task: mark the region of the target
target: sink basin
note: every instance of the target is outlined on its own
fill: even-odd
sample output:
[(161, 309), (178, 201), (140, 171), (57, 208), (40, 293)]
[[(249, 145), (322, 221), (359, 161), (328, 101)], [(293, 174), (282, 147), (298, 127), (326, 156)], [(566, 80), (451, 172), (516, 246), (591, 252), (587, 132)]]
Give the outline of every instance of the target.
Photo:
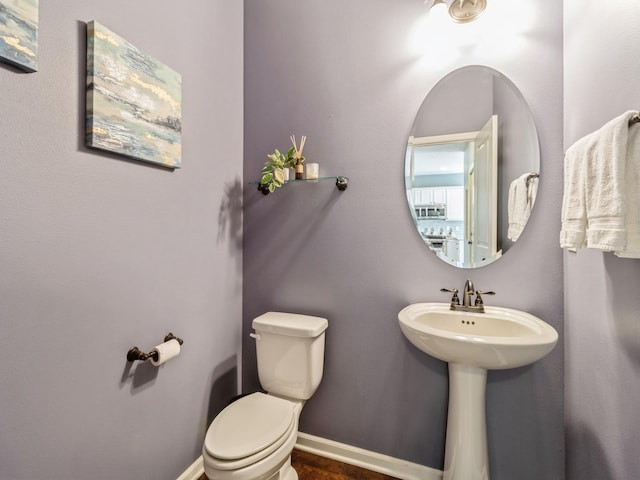
[(416, 303), (403, 308), (398, 315), (401, 330), (411, 343), (424, 352), (449, 364), (449, 396), (443, 480), (489, 480), (489, 468), (486, 426), (486, 384), (487, 370), (513, 368), (530, 364), (542, 358), (554, 348), (559, 336), (555, 329), (537, 317), (514, 309), (486, 306), (484, 313), (450, 310), (449, 303)]
[(533, 363), (542, 358), (554, 348), (558, 338), (556, 330), (545, 322), (532, 315), (518, 310), (500, 307), (485, 306), (485, 313), (467, 312), (449, 310), (449, 303), (416, 303), (406, 307), (398, 314), (401, 330), (411, 343), (424, 352), (446, 362), (489, 369), (503, 369), (519, 367)]

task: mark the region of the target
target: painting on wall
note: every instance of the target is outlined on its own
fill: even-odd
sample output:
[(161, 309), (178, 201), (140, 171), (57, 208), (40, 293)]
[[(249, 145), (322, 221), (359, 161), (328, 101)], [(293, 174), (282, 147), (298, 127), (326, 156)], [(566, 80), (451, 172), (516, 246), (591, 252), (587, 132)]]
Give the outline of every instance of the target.
[(181, 165), (181, 109), (182, 83), (181, 76), (170, 68), (141, 51), (99, 23), (92, 20), (87, 26), (87, 95), (86, 142), (87, 146), (120, 154), (131, 158), (178, 169)]
[(29, 72), (37, 72), (38, 23), (39, 7), (39, 0), (0, 0), (0, 60), (18, 67)]

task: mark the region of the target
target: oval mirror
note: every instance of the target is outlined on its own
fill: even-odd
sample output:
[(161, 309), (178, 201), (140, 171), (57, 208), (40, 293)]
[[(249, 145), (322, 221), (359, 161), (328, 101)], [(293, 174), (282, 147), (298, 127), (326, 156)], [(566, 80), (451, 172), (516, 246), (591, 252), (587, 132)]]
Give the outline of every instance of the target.
[(526, 100), (512, 82), (500, 72), (485, 66), (467, 66), (451, 72), (439, 81), (429, 93), (417, 113), (407, 145), (405, 160), (405, 185), (410, 212), (418, 232), (427, 247), (446, 263), (463, 268), (481, 267), (498, 259), (517, 241), (525, 227), (536, 198), (540, 164), (539, 144), (535, 124)]

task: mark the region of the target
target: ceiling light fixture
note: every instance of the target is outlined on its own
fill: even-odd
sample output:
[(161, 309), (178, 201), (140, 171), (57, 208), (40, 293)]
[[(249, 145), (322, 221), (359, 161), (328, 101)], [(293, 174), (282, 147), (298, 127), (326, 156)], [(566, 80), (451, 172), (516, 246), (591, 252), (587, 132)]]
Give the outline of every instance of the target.
[(440, 4), (443, 4), (447, 6), (449, 14), (454, 21), (458, 23), (466, 23), (474, 20), (486, 9), (486, 0), (425, 0), (425, 4), (430, 11), (433, 6)]

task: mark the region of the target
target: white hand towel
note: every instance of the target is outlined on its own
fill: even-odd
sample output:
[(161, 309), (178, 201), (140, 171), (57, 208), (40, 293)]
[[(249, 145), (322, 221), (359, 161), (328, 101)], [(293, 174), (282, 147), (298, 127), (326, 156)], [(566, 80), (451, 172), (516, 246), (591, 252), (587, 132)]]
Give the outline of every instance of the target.
[(640, 124), (633, 124), (629, 129), (626, 157), (625, 180), (625, 193), (624, 197), (625, 213), (626, 246), (624, 250), (614, 252), (616, 256), (627, 258), (640, 258)]
[(584, 247), (586, 242), (587, 217), (586, 194), (586, 159), (588, 149), (592, 143), (592, 138), (595, 132), (582, 138), (572, 145), (567, 151), (564, 158), (564, 190), (561, 214), (562, 227), (560, 234), (560, 244), (561, 248), (579, 249)]
[(563, 248), (593, 248), (605, 251), (624, 251), (627, 239), (625, 227), (625, 171), (629, 121), (638, 112), (628, 111), (612, 120), (597, 131), (581, 139), (568, 150), (565, 156), (565, 185), (562, 210), (562, 227), (560, 235), (560, 243)]
[(530, 178), (530, 173), (525, 173), (510, 183), (508, 202), (508, 230), (507, 234), (508, 238), (514, 242), (518, 240), (528, 221), (535, 198), (537, 187), (537, 178)]
[(625, 181), (626, 153), (630, 119), (638, 113), (637, 111), (628, 111), (607, 123), (598, 131), (591, 155), (587, 155), (587, 179), (586, 189), (588, 225), (587, 230), (587, 247), (609, 251), (624, 250), (626, 245), (624, 192), (625, 188)]

